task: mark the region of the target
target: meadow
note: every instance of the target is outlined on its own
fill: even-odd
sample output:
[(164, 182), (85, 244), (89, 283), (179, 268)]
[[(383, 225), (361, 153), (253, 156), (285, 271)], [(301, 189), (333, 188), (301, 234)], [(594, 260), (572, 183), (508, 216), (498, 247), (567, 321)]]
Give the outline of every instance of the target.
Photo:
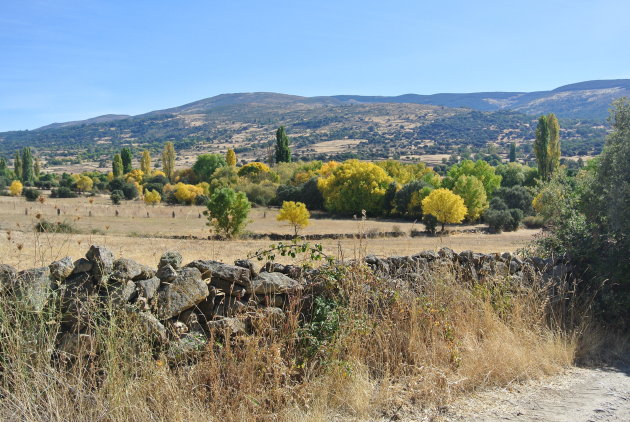
[[(186, 261), (197, 259), (211, 259), (227, 262), (242, 258), (273, 243), (269, 240), (236, 239), (229, 241), (207, 240), (211, 233), (202, 206), (188, 206), (146, 205), (141, 201), (129, 201), (115, 207), (107, 196), (98, 196), (63, 199), (46, 198), (44, 202), (27, 202), (21, 197), (0, 197), (0, 253), (3, 262), (21, 268), (36, 265), (44, 265), (63, 256), (81, 257), (90, 244), (101, 244), (113, 250), (117, 256), (125, 256), (147, 265), (154, 265), (165, 250), (179, 250)], [(372, 254), (387, 256), (412, 254), (424, 250), (435, 250), (446, 246), (456, 251), (471, 250), (484, 253), (514, 251), (526, 246), (540, 231), (526, 229), (498, 234), (487, 234), (483, 232), (454, 234), (443, 236), (408, 236), (411, 230), (424, 230), (424, 225), (412, 221), (385, 219), (372, 219), (334, 218), (314, 211), (309, 225), (303, 230), (302, 234), (357, 234), (375, 232), (402, 232), (407, 235), (395, 238), (325, 240), (319, 241), (327, 254), (344, 258), (353, 258), (359, 255)], [(247, 232), (259, 234), (277, 233), (290, 234), (293, 229), (288, 225), (276, 220), (277, 208), (257, 207), (252, 209)], [(64, 222), (73, 228), (74, 233), (37, 233), (34, 228), (37, 222), (45, 220), (52, 223)], [(455, 230), (482, 229), (483, 225), (457, 225), (450, 228)]]

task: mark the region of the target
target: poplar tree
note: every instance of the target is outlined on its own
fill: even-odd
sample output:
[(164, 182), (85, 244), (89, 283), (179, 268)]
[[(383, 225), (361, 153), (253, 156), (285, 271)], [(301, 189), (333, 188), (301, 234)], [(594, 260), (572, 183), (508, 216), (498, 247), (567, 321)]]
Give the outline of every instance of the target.
[(174, 172), (175, 162), (176, 156), (174, 147), (172, 142), (167, 142), (165, 145), (164, 150), (162, 154), (162, 165), (164, 172), (169, 180), (169, 181), (174, 182)]
[(34, 172), (35, 179), (39, 179), (41, 171), (41, 167), (40, 162), (38, 157), (35, 157), (34, 162), (33, 168)]
[(536, 138), (534, 144), (534, 151), (536, 156), (540, 178), (543, 180), (549, 180), (554, 172), (559, 167), (560, 151), (559, 123), (555, 115), (551, 113), (548, 115), (542, 115), (539, 119), (536, 131)]
[(151, 172), (151, 156), (149, 151), (145, 149), (142, 153), (141, 164), (141, 168), (142, 172), (146, 175), (149, 175)]
[(22, 172), (21, 174), (23, 182), (31, 183), (34, 181), (33, 158), (32, 153), (30, 147), (25, 147), (22, 151)]
[(14, 159), (14, 168), (15, 178), (18, 180), (22, 180), (22, 163), (21, 156), (19, 151), (16, 151)]
[(131, 149), (127, 147), (125, 147), (121, 149), (120, 157), (121, 156), (123, 167), (123, 173), (126, 174), (132, 171), (133, 170), (132, 165), (132, 159), (133, 157)]
[(287, 162), (291, 162), (291, 153), (289, 145), (289, 139), (286, 134), (284, 126), (280, 126), (276, 133), (276, 142), (275, 159), (276, 163)]
[(236, 166), (237, 159), (236, 156), (234, 149), (230, 148), (229, 148), (226, 153), (226, 157), (225, 158), (227, 165), (232, 167)]
[(115, 154), (112, 163), (112, 170), (114, 178), (118, 178), (122, 176), (123, 174), (123, 164), (122, 159), (120, 154)]
[(516, 145), (515, 143), (511, 143), (510, 147), (509, 156), (509, 162), (515, 162), (516, 160)]

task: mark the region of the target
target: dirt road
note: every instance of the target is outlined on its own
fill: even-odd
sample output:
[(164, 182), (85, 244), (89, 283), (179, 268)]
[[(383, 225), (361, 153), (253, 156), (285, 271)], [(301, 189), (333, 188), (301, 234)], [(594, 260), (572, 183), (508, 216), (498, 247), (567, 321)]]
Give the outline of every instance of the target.
[[(449, 422), (472, 421), (517, 421), (521, 422), (538, 421), (569, 422), (603, 421), (630, 422), (630, 365), (624, 365), (619, 367), (596, 369), (575, 368), (562, 375), (531, 383), (483, 392), (472, 397), (453, 404), (428, 420)], [(410, 418), (406, 421), (427, 420), (426, 417)]]

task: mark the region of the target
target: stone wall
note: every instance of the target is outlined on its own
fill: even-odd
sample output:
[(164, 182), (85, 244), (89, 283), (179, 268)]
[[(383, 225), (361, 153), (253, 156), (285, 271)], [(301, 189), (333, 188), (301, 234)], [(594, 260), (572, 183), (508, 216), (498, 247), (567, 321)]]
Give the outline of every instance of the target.
[[(18, 272), (11, 266), (0, 264), (0, 289), (4, 295), (12, 295), (20, 299), (28, 311), (41, 312), (51, 303), (57, 303), (62, 316), (59, 348), (70, 357), (80, 353), (80, 345), (90, 340), (89, 325), (89, 311), (107, 306), (131, 314), (154, 340), (167, 344), (172, 353), (180, 355), (202, 348), (209, 336), (218, 331), (223, 335), (246, 333), (262, 319), (273, 325), (283, 322), (288, 304), (318, 294), (323, 283), (320, 270), (305, 270), (299, 266), (268, 263), (258, 270), (250, 260), (236, 260), (233, 265), (210, 260), (197, 260), (184, 265), (180, 254), (175, 251), (166, 252), (160, 259), (157, 268), (150, 268), (126, 258), (115, 259), (113, 253), (104, 247), (93, 245), (82, 259), (74, 260), (67, 257), (43, 267)], [(568, 277), (572, 267), (563, 259), (520, 258), (509, 253), (497, 254), (483, 254), (466, 251), (457, 254), (447, 247), (436, 251), (424, 251), (414, 255), (383, 258), (372, 255), (365, 257), (364, 262), (376, 275), (388, 281), (402, 279), (413, 282), (413, 276), (439, 267), (448, 266), (454, 269), (463, 282), (482, 282), (489, 277), (504, 277), (515, 283), (526, 283), (535, 275), (546, 277)], [(357, 264), (352, 261), (338, 264), (345, 265)]]

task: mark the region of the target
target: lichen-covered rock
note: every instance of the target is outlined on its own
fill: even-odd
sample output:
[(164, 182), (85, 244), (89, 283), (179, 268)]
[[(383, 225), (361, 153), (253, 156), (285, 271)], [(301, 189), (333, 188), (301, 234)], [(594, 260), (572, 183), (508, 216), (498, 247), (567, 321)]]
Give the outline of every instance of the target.
[(79, 258), (79, 259), (75, 261), (73, 265), (74, 267), (72, 272), (73, 276), (74, 274), (87, 273), (91, 273), (92, 271), (93, 265), (91, 261), (86, 258)]
[(65, 257), (60, 260), (55, 261), (48, 266), (50, 271), (52, 279), (59, 281), (63, 280), (69, 276), (73, 272), (74, 268), (74, 263), (70, 257)]
[(136, 282), (140, 296), (141, 296), (149, 300), (153, 299), (160, 285), (160, 279), (156, 277), (154, 277), (144, 280), (140, 280)]
[(249, 269), (210, 260), (197, 260), (186, 265), (186, 267), (197, 268), (201, 273), (204, 279), (210, 278), (212, 283), (215, 279), (219, 279), (245, 287), (249, 287), (250, 277), (250, 273)]
[(107, 293), (113, 304), (120, 306), (124, 305), (133, 301), (133, 300), (137, 295), (136, 284), (131, 280), (126, 280), (128, 281), (117, 284), (109, 285), (107, 288)]
[(203, 301), (209, 294), (208, 285), (202, 280), (200, 271), (195, 268), (182, 268), (177, 276), (170, 284), (166, 284), (163, 289), (158, 292), (156, 304), (157, 315), (159, 319), (167, 319), (177, 315)]
[(448, 260), (453, 261), (457, 256), (453, 250), (447, 247), (442, 247), (438, 252), (438, 256), (441, 258)]
[(139, 275), (133, 278), (133, 281), (146, 280), (153, 278), (156, 274), (156, 271), (152, 268), (148, 266), (144, 265), (141, 265), (141, 270)]
[(0, 264), (0, 291), (11, 290), (15, 284), (17, 277), (17, 273), (16, 269), (9, 265), (4, 264)]
[(251, 285), (247, 292), (254, 294), (260, 294), (265, 295), (291, 292), (299, 286), (298, 282), (281, 273), (269, 273), (265, 272), (259, 274), (255, 279), (251, 281)]
[(95, 302), (91, 297), (96, 296), (97, 290), (94, 281), (89, 273), (82, 273), (74, 274), (64, 280), (60, 287), (61, 301), (62, 321), (64, 329), (68, 329), (72, 328), (76, 329), (80, 328), (89, 322), (90, 317), (89, 313)]
[(52, 283), (50, 271), (48, 267), (42, 267), (22, 271), (18, 273), (17, 280), (18, 294), (29, 306), (34, 311), (39, 312), (43, 310), (50, 295), (52, 288)]
[(165, 326), (152, 314), (148, 312), (139, 312), (138, 315), (138, 319), (140, 323), (145, 328), (147, 332), (150, 336), (163, 342), (167, 341), (167, 332)]
[(128, 280), (132, 280), (142, 274), (142, 266), (138, 263), (130, 259), (126, 258), (121, 258), (113, 261), (113, 269), (110, 278), (120, 282)]
[(425, 259), (430, 262), (438, 259), (439, 255), (434, 251), (430, 250), (424, 250), (426, 251), (422, 251), (416, 255), (413, 255)]
[(201, 332), (191, 332), (182, 336), (182, 337), (175, 341), (170, 342), (166, 355), (169, 360), (174, 363), (188, 361), (196, 357), (205, 350), (206, 346), (208, 343), (208, 338)]
[(114, 261), (114, 255), (110, 250), (102, 246), (92, 245), (86, 254), (86, 258), (93, 264), (92, 270), (92, 274), (96, 281), (99, 282), (113, 271)]
[(181, 266), (182, 260), (182, 256), (179, 252), (175, 251), (166, 251), (161, 257), (158, 265), (158, 269), (163, 267), (169, 264), (173, 269), (178, 270)]
[(256, 272), (254, 264), (251, 260), (243, 259), (238, 259), (233, 262), (235, 266), (247, 269), (250, 271), (250, 278), (253, 278), (257, 276), (257, 272)]
[(161, 267), (160, 267), (156, 273), (156, 277), (161, 281), (165, 283), (167, 283), (173, 281), (177, 276), (177, 271), (169, 264), (167, 264)]
[(207, 322), (207, 326), (210, 331), (216, 331), (227, 332), (233, 334), (241, 334), (246, 332), (246, 326), (245, 322), (240, 319), (231, 317), (227, 317)]

